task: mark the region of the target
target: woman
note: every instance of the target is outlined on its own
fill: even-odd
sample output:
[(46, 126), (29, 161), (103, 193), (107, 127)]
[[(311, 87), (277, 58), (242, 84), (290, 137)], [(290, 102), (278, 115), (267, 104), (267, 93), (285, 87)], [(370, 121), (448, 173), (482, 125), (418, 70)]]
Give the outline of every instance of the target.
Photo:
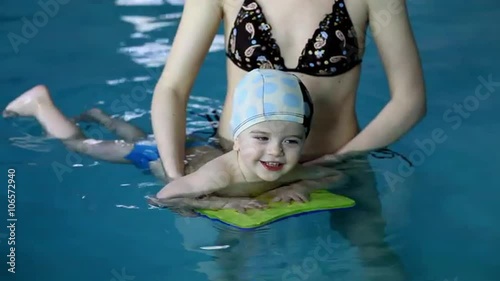
[[(372, 150), (385, 147), (399, 139), (424, 117), (426, 109), (425, 89), (419, 56), (409, 22), (404, 0), (316, 0), (312, 1), (296, 0), (279, 1), (273, 0), (186, 0), (182, 18), (166, 65), (155, 89), (152, 104), (152, 123), (161, 158), (168, 178), (175, 179), (184, 175), (184, 155), (186, 106), (192, 86), (222, 19), (226, 41), (227, 65), (227, 93), (218, 131), (221, 145), (228, 151), (232, 147), (229, 122), (234, 88), (245, 73), (254, 68), (274, 68), (292, 72), (300, 78), (309, 90), (315, 107), (315, 117), (312, 123), (310, 136), (305, 144), (301, 162), (327, 161), (347, 153)], [(337, 191), (356, 200), (358, 208), (344, 212), (333, 212), (331, 224), (358, 248), (366, 267), (378, 266), (380, 260), (389, 265), (397, 264), (394, 271), (380, 278), (384, 280), (405, 280), (399, 261), (384, 242), (384, 222), (373, 175), (369, 174), (356, 177), (345, 191)], [(368, 25), (371, 30), (388, 78), (391, 99), (383, 109), (363, 130), (359, 129), (355, 109), (355, 100), (361, 72), (361, 64), (366, 41), (365, 36)], [(306, 182), (310, 186), (315, 182)]]
[[(285, 69), (299, 76), (311, 93), (317, 114), (312, 125), (313, 129), (304, 150), (302, 162), (355, 151), (366, 151), (384, 147), (394, 142), (411, 129), (425, 114), (425, 90), (420, 61), (403, 0), (354, 1), (334, 0), (287, 0), (285, 7), (281, 1), (263, 0), (212, 0), (206, 1), (186, 0), (182, 18), (166, 65), (155, 89), (152, 104), (152, 123), (159, 150), (167, 174), (172, 180), (184, 174), (186, 104), (194, 81), (222, 19), (224, 23), (228, 57), (227, 64), (227, 94), (218, 132), (222, 146), (228, 150), (232, 147), (229, 121), (234, 88), (245, 72), (257, 67)], [(373, 28), (372, 32), (388, 77), (391, 100), (368, 126), (360, 132), (355, 112), (356, 91), (359, 83), (366, 29), (369, 25)], [(332, 11), (325, 18), (324, 11)]]

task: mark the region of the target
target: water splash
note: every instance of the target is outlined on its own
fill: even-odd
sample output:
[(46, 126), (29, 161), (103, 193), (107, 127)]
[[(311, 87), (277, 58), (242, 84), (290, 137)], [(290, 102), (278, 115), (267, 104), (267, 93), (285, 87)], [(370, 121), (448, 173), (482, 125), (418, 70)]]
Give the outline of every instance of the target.
[(11, 145), (25, 149), (37, 152), (48, 152), (51, 150), (51, 146), (46, 141), (50, 139), (46, 137), (38, 137), (25, 133), (24, 132), (24, 136), (18, 137), (9, 137), (9, 141), (11, 142)]
[(131, 206), (123, 205), (114, 205), (118, 208), (133, 209), (139, 209), (139, 208), (138, 206), (130, 205)]

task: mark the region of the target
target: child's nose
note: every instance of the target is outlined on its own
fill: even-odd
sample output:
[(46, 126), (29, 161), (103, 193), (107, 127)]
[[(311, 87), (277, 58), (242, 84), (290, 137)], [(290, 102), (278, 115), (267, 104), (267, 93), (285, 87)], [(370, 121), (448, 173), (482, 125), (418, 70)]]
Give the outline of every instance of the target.
[(268, 145), (268, 154), (275, 156), (278, 156), (283, 154), (283, 149), (280, 143), (272, 143)]

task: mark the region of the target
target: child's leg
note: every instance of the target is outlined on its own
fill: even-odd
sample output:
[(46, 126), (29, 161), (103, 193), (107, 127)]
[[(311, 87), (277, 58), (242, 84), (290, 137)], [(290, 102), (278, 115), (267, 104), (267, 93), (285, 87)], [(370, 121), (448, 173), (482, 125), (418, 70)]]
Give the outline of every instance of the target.
[(78, 127), (66, 117), (62, 113), (53, 103), (48, 90), (45, 86), (39, 85), (27, 91), (10, 103), (3, 112), (3, 117), (24, 116), (35, 117), (45, 129), (49, 135), (59, 139), (70, 149), (96, 158), (102, 160), (124, 163), (129, 162), (122, 158), (129, 153), (133, 149), (133, 144), (115, 141), (98, 141), (89, 139), (85, 139), (85, 137)]
[(13, 101), (9, 103), (3, 113), (3, 117), (24, 116), (35, 117), (45, 129), (49, 135), (59, 139), (83, 139), (84, 135), (76, 125), (63, 115), (59, 109), (54, 105), (49, 92), (45, 86), (39, 85), (27, 91)]
[(92, 108), (81, 115), (76, 119), (79, 120), (99, 123), (118, 136), (128, 142), (135, 142), (146, 138), (147, 136), (145, 132), (139, 128), (123, 120), (113, 118), (101, 110), (97, 108)]
[(96, 159), (101, 160), (117, 163), (131, 163), (131, 161), (124, 158), (134, 149), (134, 144), (121, 141), (107, 141), (91, 139), (69, 139), (67, 140), (62, 140), (65, 145), (71, 150), (90, 156)]
[(165, 173), (164, 167), (163, 167), (161, 159), (159, 159), (149, 162), (149, 167), (151, 171), (152, 174), (157, 178), (165, 183), (166, 183), (170, 182)]

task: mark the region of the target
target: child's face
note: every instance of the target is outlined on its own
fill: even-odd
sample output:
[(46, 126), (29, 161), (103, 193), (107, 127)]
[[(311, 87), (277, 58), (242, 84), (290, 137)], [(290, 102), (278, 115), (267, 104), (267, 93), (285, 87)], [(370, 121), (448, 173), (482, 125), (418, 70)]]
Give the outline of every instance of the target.
[[(284, 121), (267, 121), (255, 125), (245, 130), (236, 138), (234, 148), (239, 151), (240, 163), (245, 166), (241, 168), (247, 180), (254, 180), (275, 181), (293, 169), (299, 160), (305, 138), (305, 131), (303, 126), (297, 123)], [(248, 178), (249, 176), (253, 179)]]

